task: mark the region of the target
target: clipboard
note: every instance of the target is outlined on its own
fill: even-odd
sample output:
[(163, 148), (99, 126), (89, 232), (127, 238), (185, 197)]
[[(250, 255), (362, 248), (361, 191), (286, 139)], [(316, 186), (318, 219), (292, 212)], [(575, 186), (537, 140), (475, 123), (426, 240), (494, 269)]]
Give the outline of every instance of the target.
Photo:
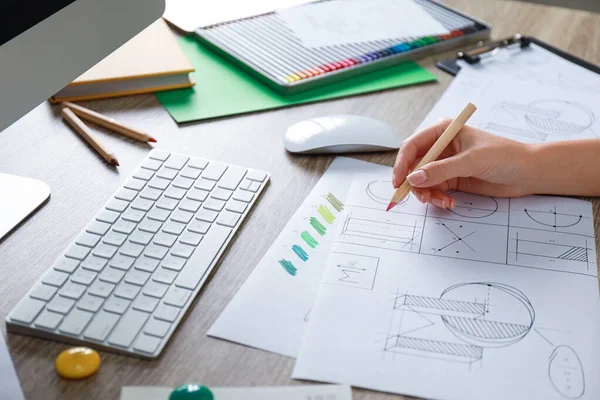
[(459, 51), (456, 57), (447, 59), (437, 62), (437, 67), (453, 76), (457, 75), (461, 68), (456, 60), (462, 60), (470, 64), (476, 64), (488, 57), (492, 57), (501, 49), (520, 49), (529, 47), (531, 42), (547, 50), (564, 59), (598, 74), (600, 74), (600, 67), (587, 61), (559, 49), (534, 37), (524, 36), (516, 34), (511, 37), (485, 45), (481, 42), (474, 48), (468, 51)]

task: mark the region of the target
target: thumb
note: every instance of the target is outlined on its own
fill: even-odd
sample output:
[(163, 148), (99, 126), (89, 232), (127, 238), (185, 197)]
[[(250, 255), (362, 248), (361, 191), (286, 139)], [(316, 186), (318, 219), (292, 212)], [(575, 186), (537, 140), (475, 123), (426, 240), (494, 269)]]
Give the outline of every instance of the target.
[(470, 177), (473, 173), (471, 164), (464, 155), (457, 155), (441, 160), (432, 162), (411, 173), (411, 174), (406, 177), (410, 185), (414, 187), (429, 187), (437, 185), (454, 178), (463, 177)]

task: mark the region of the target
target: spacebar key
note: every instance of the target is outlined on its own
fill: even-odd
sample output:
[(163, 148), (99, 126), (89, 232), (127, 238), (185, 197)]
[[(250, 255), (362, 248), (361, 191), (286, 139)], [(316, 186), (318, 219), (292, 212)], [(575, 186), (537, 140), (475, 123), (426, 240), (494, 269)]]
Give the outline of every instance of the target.
[(231, 233), (232, 229), (221, 225), (213, 224), (196, 249), (175, 281), (176, 286), (193, 290), (198, 284), (222, 247)]

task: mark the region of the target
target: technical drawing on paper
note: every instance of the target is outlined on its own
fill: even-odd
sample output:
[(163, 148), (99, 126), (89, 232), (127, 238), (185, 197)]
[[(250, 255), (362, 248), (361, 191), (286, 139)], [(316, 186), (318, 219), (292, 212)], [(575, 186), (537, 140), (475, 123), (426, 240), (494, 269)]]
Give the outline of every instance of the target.
[(334, 284), (358, 288), (362, 289), (373, 290), (379, 264), (379, 257), (374, 257), (347, 253), (335, 252), (331, 252), (329, 264), (334, 266), (326, 270), (322, 283)]
[(508, 225), (508, 199), (502, 198), (497, 198), (456, 191), (450, 193), (456, 201), (456, 205), (454, 209), (443, 209), (436, 207), (428, 207), (427, 217), (440, 218), (471, 222), (502, 225)]
[[(387, 206), (389, 203), (394, 191), (391, 181), (374, 180), (374, 181), (369, 182), (365, 190), (368, 197), (377, 203)], [(402, 201), (398, 203), (397, 207), (402, 206), (408, 202), (411, 196), (410, 192)]]
[(581, 222), (583, 218), (583, 214), (574, 214), (557, 212), (556, 206), (552, 209), (544, 210), (529, 209), (525, 208), (523, 210), (528, 217), (539, 224), (556, 229), (559, 228), (564, 228), (573, 226)]
[(570, 399), (577, 399), (583, 396), (585, 392), (585, 376), (582, 364), (580, 359), (576, 352), (570, 346), (564, 345), (558, 345), (552, 352), (548, 361), (548, 376), (553, 388), (561, 395), (565, 398)]
[(384, 353), (400, 354), (439, 359), (470, 364), (482, 360), (485, 348), (498, 348), (513, 345), (525, 337), (530, 331), (535, 319), (535, 311), (528, 298), (519, 290), (511, 286), (499, 283), (476, 282), (457, 284), (447, 288), (438, 298), (409, 294), (394, 294), (391, 320), (383, 348)]

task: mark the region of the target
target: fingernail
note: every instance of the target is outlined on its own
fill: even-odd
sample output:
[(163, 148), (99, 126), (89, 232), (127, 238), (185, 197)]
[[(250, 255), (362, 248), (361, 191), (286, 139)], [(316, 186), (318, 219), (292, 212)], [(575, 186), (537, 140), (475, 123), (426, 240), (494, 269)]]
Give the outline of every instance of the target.
[(422, 203), (424, 203), (424, 196), (421, 194), (416, 194), (417, 199)]
[(395, 173), (393, 173), (392, 180), (393, 187), (396, 188), (397, 186), (396, 177)]
[(430, 201), (432, 201), (432, 203), (438, 207), (443, 208), (445, 208), (445, 201), (439, 200), (441, 199), (434, 198)]
[(455, 207), (455, 201), (454, 199), (450, 199), (449, 209), (450, 207), (450, 209), (454, 209)]
[(428, 179), (427, 173), (423, 170), (421, 169), (414, 172), (407, 176), (407, 179), (410, 185), (419, 185), (425, 183)]

